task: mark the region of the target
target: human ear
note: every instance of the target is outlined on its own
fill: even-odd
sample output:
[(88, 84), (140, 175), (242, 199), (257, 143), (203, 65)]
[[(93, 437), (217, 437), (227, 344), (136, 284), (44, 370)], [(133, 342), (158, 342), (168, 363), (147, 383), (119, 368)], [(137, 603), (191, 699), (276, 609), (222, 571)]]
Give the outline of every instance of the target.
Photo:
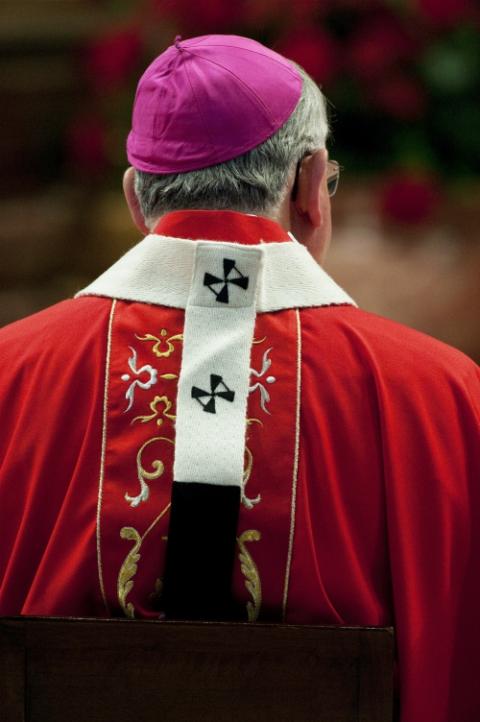
[(323, 219), (323, 208), (322, 197), (324, 192), (324, 180), (327, 168), (327, 153), (326, 149), (320, 149), (305, 157), (301, 162), (298, 172), (296, 197), (293, 202), (296, 210), (300, 215), (307, 219), (314, 228), (318, 228), (322, 225)]
[(146, 224), (134, 187), (135, 177), (135, 170), (133, 167), (129, 167), (125, 172), (123, 178), (123, 189), (125, 197), (130, 213), (132, 219), (136, 227), (144, 234), (148, 234), (150, 230)]

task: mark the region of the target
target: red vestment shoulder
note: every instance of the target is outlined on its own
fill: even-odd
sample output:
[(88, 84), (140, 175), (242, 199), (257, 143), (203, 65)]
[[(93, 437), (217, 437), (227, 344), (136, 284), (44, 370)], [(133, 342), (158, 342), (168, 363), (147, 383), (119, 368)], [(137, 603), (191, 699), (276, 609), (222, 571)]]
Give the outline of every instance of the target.
[(303, 552), (292, 565), (292, 582), (297, 567), (302, 578), (295, 604), (301, 605), (301, 591), (308, 583), (307, 566), (316, 570), (334, 619), (358, 623), (394, 624), (397, 636), (402, 712), (404, 722), (431, 720), (474, 722), (480, 716), (480, 702), (476, 689), (474, 660), (480, 639), (478, 615), (480, 588), (476, 561), (480, 553), (480, 375), (478, 367), (460, 352), (421, 333), (352, 307), (303, 310), (303, 378), (302, 451), (299, 504), (307, 530), (300, 529), (297, 548)]
[[(403, 722), (474, 722), (480, 714), (473, 663), (480, 641), (477, 617), (480, 595), (477, 561), (480, 554), (480, 374), (474, 363), (456, 350), (415, 331), (350, 306), (331, 306), (257, 314), (247, 415), (245, 473), (238, 533), (238, 562), (234, 577), (235, 596), (245, 605), (249, 619), (283, 619), (292, 623), (394, 624), (398, 641)], [(158, 617), (156, 602), (161, 586), (172, 474), (176, 384), (179, 377), (184, 311), (93, 296), (67, 301), (0, 330), (0, 529), (0, 614)]]
[(43, 612), (60, 615), (91, 608), (91, 615), (103, 614), (95, 577), (91, 579), (90, 568), (95, 568), (95, 516), (101, 442), (101, 420), (104, 379), (106, 331), (111, 303), (108, 299), (88, 298), (63, 302), (0, 330), (0, 517), (3, 541), (0, 556), (0, 614), (33, 614)]

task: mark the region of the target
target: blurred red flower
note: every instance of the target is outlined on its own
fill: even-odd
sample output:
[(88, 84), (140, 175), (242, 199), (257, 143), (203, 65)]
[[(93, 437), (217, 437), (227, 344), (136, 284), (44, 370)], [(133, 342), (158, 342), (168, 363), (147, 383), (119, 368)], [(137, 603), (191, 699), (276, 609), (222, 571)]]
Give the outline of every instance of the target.
[(347, 62), (352, 72), (361, 78), (367, 80), (383, 75), (387, 70), (401, 61), (409, 58), (415, 49), (416, 43), (411, 35), (399, 19), (391, 15), (379, 15), (361, 23), (356, 29), (350, 39), (350, 46), (347, 52)]
[(122, 85), (136, 68), (142, 53), (142, 39), (139, 29), (135, 27), (129, 27), (112, 31), (95, 39), (86, 49), (84, 66), (89, 84), (98, 91), (108, 91), (113, 90)]
[(380, 79), (373, 89), (371, 95), (373, 103), (380, 109), (389, 115), (400, 120), (415, 120), (422, 117), (426, 109), (427, 103), (427, 99), (425, 91), (421, 84), (416, 78), (408, 76), (403, 73), (394, 73)]
[(417, 224), (429, 220), (437, 208), (441, 199), (441, 193), (437, 181), (430, 176), (401, 171), (386, 179), (382, 185), (379, 201), (381, 213), (386, 219), (408, 224)]
[(75, 119), (67, 130), (66, 143), (66, 150), (69, 163), (73, 170), (78, 173), (99, 176), (108, 165), (106, 147), (106, 130), (104, 122), (96, 115), (85, 115)]
[(474, 3), (470, 0), (413, 0), (413, 5), (427, 21), (438, 27), (450, 27), (474, 14)]
[(307, 26), (305, 28), (296, 30), (282, 41), (274, 48), (281, 54), (298, 63), (319, 83), (328, 85), (338, 73), (340, 66), (337, 46), (334, 41), (325, 31)]

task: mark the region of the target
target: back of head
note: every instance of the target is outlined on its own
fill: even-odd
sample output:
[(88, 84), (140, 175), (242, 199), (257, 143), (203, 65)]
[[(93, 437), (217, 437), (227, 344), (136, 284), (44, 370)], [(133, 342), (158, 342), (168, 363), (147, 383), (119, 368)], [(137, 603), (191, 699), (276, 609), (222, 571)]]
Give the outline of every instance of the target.
[(135, 188), (145, 220), (152, 221), (169, 211), (183, 209), (227, 209), (272, 216), (281, 203), (286, 192), (289, 171), (307, 154), (325, 146), (328, 129), (325, 101), (318, 87), (302, 68), (253, 40), (232, 36), (215, 35), (183, 41), (178, 40), (151, 64), (140, 80), (135, 101), (132, 130), (127, 145), (129, 160), (136, 171)]

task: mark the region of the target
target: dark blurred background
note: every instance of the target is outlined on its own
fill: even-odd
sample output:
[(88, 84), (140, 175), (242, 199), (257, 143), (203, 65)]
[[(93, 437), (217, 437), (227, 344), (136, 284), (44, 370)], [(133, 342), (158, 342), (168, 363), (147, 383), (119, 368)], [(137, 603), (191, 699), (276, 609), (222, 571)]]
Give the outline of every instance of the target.
[(474, 0), (203, 0), (2, 0), (0, 7), (1, 178), (0, 183), (0, 324), (5, 324), (74, 293), (139, 239), (122, 202), (121, 179), (126, 163), (124, 147), (136, 81), (147, 64), (180, 34), (184, 37), (213, 32), (244, 34), (256, 38), (303, 65), (316, 79), (329, 99), (332, 130), (329, 153), (344, 166), (339, 191), (333, 202), (334, 238), (327, 268), (364, 308), (409, 324), (454, 345), (480, 361), (480, 244), (478, 236), (480, 217), (480, 9)]

